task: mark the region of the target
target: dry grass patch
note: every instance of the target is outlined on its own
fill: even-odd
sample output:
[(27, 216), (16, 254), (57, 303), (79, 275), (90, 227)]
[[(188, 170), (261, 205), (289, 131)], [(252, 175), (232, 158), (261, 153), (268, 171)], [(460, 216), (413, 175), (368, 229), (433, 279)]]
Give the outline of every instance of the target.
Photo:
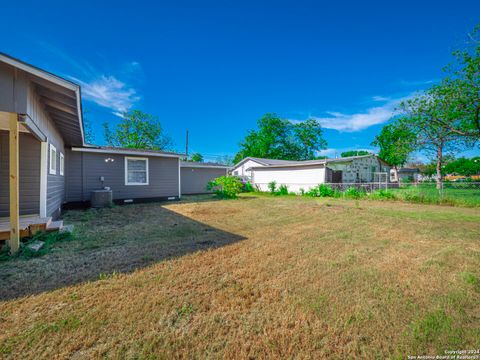
[[(112, 221), (112, 231), (122, 239), (135, 237), (138, 245), (148, 247), (167, 240), (160, 232), (136, 234), (136, 220), (144, 226), (151, 225), (156, 211), (155, 224), (168, 224), (174, 218), (184, 219), (186, 228), (169, 232), (171, 241), (182, 244), (185, 239), (202, 234), (202, 240), (220, 243), (223, 238), (235, 235), (238, 241), (223, 242), (227, 246), (183, 252), (184, 256), (151, 264), (132, 273), (117, 272), (97, 280), (32, 296), (0, 303), (0, 354), (6, 358), (216, 358), (403, 358), (408, 354), (442, 353), (446, 349), (478, 347), (480, 335), (479, 273), (480, 263), (480, 210), (368, 201), (357, 203), (353, 201), (248, 195), (237, 200), (214, 202), (186, 202), (161, 206), (157, 204), (126, 207), (110, 211), (131, 212), (129, 224)], [(107, 211), (80, 231), (103, 234), (103, 220), (111, 214)]]

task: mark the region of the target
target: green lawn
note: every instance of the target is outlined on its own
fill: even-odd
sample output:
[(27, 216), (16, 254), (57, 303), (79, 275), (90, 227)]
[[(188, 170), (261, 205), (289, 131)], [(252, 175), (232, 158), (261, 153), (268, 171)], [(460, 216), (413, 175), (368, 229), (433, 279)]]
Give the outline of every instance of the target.
[(462, 186), (463, 184), (456, 185), (455, 189), (448, 183), (444, 185), (444, 190), (440, 191), (435, 188), (435, 184), (429, 184), (414, 186), (410, 186), (406, 188), (398, 189), (393, 189), (392, 191), (398, 198), (406, 201), (426, 203), (441, 204), (475, 207), (480, 207), (480, 184), (477, 188), (473, 187), (466, 187), (469, 185)]

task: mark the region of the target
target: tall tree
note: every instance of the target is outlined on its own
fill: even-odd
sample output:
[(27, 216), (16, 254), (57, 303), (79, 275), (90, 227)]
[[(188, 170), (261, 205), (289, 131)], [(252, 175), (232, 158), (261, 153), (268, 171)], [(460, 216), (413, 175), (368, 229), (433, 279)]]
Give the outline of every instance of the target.
[(436, 160), (436, 166), (437, 188), (441, 188), (442, 184), (442, 171), (443, 159), (446, 152), (450, 152), (457, 151), (469, 143), (460, 134), (451, 127), (456, 120), (457, 113), (455, 108), (451, 106), (452, 98), (452, 90), (449, 85), (442, 84), (434, 86), (426, 91), (421, 95), (413, 98), (401, 103), (400, 108), (404, 113), (398, 120), (399, 126), (404, 126), (415, 135), (415, 149), (427, 152), (434, 156)]
[(404, 165), (407, 161), (415, 146), (416, 136), (408, 127), (401, 123), (395, 122), (383, 127), (379, 135), (377, 135), (372, 143), (373, 146), (377, 146), (380, 148), (379, 157), (393, 166), (395, 173), (395, 177), (398, 181), (398, 168)]
[(289, 160), (296, 160), (313, 159), (316, 151), (326, 148), (327, 144), (323, 137), (323, 133), (320, 124), (315, 120), (311, 119), (301, 123), (293, 124), (289, 121), (281, 118), (275, 114), (271, 113), (265, 115), (257, 121), (258, 130), (250, 130), (240, 144), (240, 150), (235, 156), (234, 160), (235, 164), (247, 156)]
[(88, 116), (86, 115), (90, 112), (84, 108), (82, 116), (83, 124), (84, 135), (84, 139), (87, 144), (93, 144), (95, 140), (95, 138), (91, 122)]
[(169, 150), (172, 146), (172, 140), (164, 133), (158, 118), (138, 110), (134, 110), (129, 112), (124, 113), (121, 121), (114, 129), (110, 129), (108, 122), (103, 124), (105, 132), (105, 138), (108, 145), (129, 148), (161, 150)]
[(298, 160), (305, 160), (314, 159), (317, 151), (327, 148), (327, 143), (323, 136), (323, 132), (321, 127), (317, 120), (313, 119), (309, 119), (305, 121), (297, 123), (293, 125), (293, 129), (295, 146), (297, 149), (297, 156), (296, 156)]
[(468, 45), (463, 49), (454, 52), (455, 61), (445, 68), (449, 75), (442, 80), (442, 87), (448, 94), (449, 100), (448, 104), (450, 113), (455, 114), (454, 119), (435, 118), (434, 121), (448, 128), (459, 135), (467, 137), (476, 141), (480, 139), (480, 26), (479, 24), (469, 36)]
[(341, 157), (347, 157), (356, 156), (369, 155), (370, 153), (370, 152), (363, 150), (353, 150), (349, 151), (343, 152), (341, 154)]

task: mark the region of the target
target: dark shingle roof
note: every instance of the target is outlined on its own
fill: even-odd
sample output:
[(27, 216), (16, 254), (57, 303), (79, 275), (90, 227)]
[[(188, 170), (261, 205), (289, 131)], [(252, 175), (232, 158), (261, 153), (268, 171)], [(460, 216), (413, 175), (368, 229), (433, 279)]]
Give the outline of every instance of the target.
[(150, 149), (146, 149), (130, 148), (122, 147), (102, 146), (89, 146), (89, 148), (95, 149), (117, 151), (115, 152), (125, 151), (129, 152), (150, 153), (157, 154), (176, 155), (182, 155), (184, 154), (174, 152), (158, 150)]
[(216, 167), (229, 168), (229, 166), (224, 164), (213, 162), (201, 162), (185, 161), (181, 161), (181, 167), (204, 167), (208, 168), (209, 167)]

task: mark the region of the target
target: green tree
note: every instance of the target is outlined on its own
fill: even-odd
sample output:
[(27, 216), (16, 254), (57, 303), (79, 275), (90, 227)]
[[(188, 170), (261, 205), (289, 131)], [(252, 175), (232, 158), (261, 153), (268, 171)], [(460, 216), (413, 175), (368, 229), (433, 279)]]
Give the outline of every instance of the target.
[(228, 166), (232, 166), (235, 164), (233, 160), (234, 159), (232, 156), (228, 155), (222, 155), (217, 158), (217, 162), (221, 164), (227, 165)]
[(275, 114), (267, 114), (257, 121), (258, 130), (250, 130), (240, 144), (240, 151), (235, 155), (234, 162), (236, 163), (249, 156), (254, 157), (278, 159), (291, 160), (296, 160), (313, 159), (316, 151), (326, 148), (327, 143), (323, 138), (323, 133), (320, 125), (314, 118), (301, 123), (293, 124), (289, 121), (281, 118)]
[(469, 159), (467, 158), (461, 157), (450, 162), (445, 165), (443, 169), (444, 174), (448, 174), (468, 176), (476, 175), (480, 174), (480, 157), (474, 157)]
[(469, 46), (463, 49), (454, 52), (455, 62), (446, 67), (449, 74), (442, 82), (443, 88), (449, 91), (449, 102), (450, 112), (455, 114), (455, 119), (447, 121), (443, 118), (436, 118), (435, 121), (444, 126), (447, 126), (452, 131), (460, 135), (472, 138), (476, 140), (480, 139), (480, 26), (479, 24), (469, 36)]
[(457, 113), (455, 108), (451, 106), (452, 98), (452, 92), (451, 85), (441, 84), (432, 87), (420, 95), (401, 103), (400, 109), (403, 113), (397, 121), (399, 126), (403, 126), (415, 135), (415, 145), (413, 149), (426, 152), (434, 156), (436, 160), (436, 166), (437, 188), (441, 188), (442, 184), (442, 171), (443, 159), (446, 152), (452, 152), (460, 150), (469, 144), (462, 136), (451, 127), (456, 120)]
[(394, 167), (395, 175), (396, 179), (398, 179), (398, 168), (404, 165), (407, 161), (409, 156), (415, 147), (416, 137), (414, 133), (406, 126), (402, 123), (394, 122), (383, 127), (379, 135), (377, 135), (372, 143), (373, 146), (378, 146), (380, 150), (379, 153), (379, 157)]
[(114, 129), (110, 129), (109, 124), (104, 122), (105, 137), (107, 144), (111, 146), (142, 149), (167, 150), (172, 147), (172, 142), (170, 138), (164, 134), (163, 130), (158, 118), (138, 110), (134, 110), (129, 112), (124, 113), (121, 122), (116, 125)]
[(85, 143), (89, 144), (93, 144), (95, 140), (95, 137), (93, 131), (91, 122), (87, 116), (88, 112), (87, 110), (84, 110), (82, 116), (83, 123), (84, 137)]
[(305, 160), (314, 159), (317, 151), (327, 148), (327, 143), (323, 136), (323, 132), (321, 127), (317, 120), (313, 119), (309, 119), (305, 121), (297, 123), (293, 125), (294, 143), (294, 147), (297, 153), (296, 158), (299, 160)]
[(370, 153), (370, 152), (363, 150), (351, 150), (353, 151), (349, 151), (343, 152), (341, 153), (341, 157), (347, 157), (356, 156), (369, 155)]
[(199, 153), (193, 153), (190, 158), (190, 161), (197, 162), (203, 162), (204, 160), (203, 156)]

